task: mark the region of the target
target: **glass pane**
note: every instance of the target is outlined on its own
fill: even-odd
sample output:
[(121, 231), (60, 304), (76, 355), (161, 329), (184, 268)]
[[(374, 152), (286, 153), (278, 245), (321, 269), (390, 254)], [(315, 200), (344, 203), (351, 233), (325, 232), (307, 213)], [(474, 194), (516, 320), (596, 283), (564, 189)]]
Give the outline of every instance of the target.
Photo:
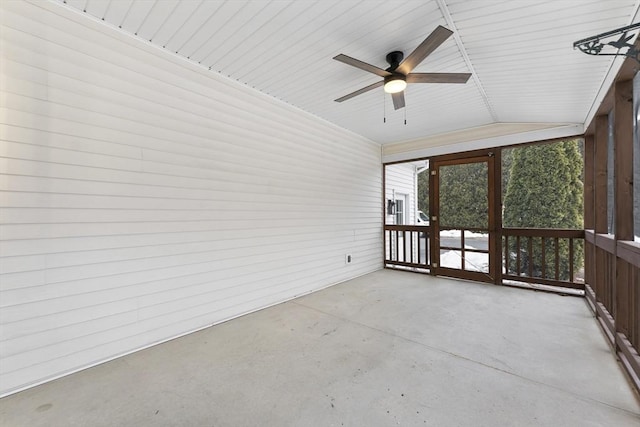
[(464, 234), (464, 248), (465, 246), (464, 258), (465, 262), (464, 269), (470, 271), (478, 271), (488, 273), (489, 271), (489, 258), (488, 253), (469, 251), (466, 249), (488, 251), (489, 247), (489, 233), (481, 233), (465, 231)]
[(439, 192), (440, 226), (444, 228), (448, 227), (455, 228), (473, 228), (488, 229), (488, 166), (487, 162), (472, 163), (444, 166), (440, 166), (439, 177)]
[(462, 264), (461, 261), (462, 257), (460, 251), (450, 250), (440, 250), (440, 266), (449, 268), (460, 269)]
[(447, 248), (461, 248), (462, 243), (461, 242), (461, 230), (440, 230), (439, 240), (440, 239), (439, 243), (440, 247)]
[(488, 253), (483, 253), (465, 252), (465, 264), (464, 269), (468, 271), (472, 271), (488, 273), (489, 271), (489, 258)]
[(401, 199), (396, 199), (395, 204), (396, 202), (396, 217), (395, 224), (400, 225), (404, 224), (404, 201)]
[(465, 248), (484, 250), (488, 251), (489, 247), (489, 233), (480, 233), (465, 231), (464, 238), (464, 242)]

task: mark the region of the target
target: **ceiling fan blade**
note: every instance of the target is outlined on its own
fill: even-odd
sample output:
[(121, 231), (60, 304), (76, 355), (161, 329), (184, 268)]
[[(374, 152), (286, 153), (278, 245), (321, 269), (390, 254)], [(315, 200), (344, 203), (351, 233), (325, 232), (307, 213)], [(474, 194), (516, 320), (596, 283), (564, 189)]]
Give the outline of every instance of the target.
[(343, 54), (339, 54), (333, 58), (333, 59), (344, 63), (363, 70), (377, 75), (381, 77), (385, 77), (391, 75), (391, 73), (382, 69), (372, 65), (348, 56)]
[(406, 79), (407, 83), (466, 83), (471, 76), (471, 73), (412, 73), (408, 75), (407, 74)]
[(450, 37), (454, 33), (450, 30), (442, 26), (438, 26), (408, 57), (406, 57), (396, 70), (397, 71), (406, 75), (409, 73), (418, 65), (431, 53)]
[(384, 81), (380, 81), (360, 89), (356, 91), (337, 99), (335, 99), (335, 102), (342, 102), (346, 100), (350, 99), (361, 94), (382, 86), (384, 85)]
[(405, 107), (405, 102), (404, 91), (396, 93), (392, 93), (392, 97), (394, 106), (394, 109), (397, 110)]

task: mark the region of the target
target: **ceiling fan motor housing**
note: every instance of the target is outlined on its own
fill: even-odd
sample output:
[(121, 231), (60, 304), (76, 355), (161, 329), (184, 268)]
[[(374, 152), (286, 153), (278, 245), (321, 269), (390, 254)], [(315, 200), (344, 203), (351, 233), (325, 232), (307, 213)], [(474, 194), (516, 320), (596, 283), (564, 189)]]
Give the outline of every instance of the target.
[(392, 72), (399, 66), (402, 61), (404, 57), (404, 55), (402, 51), (392, 51), (386, 55), (386, 61), (389, 63), (390, 67), (386, 70)]

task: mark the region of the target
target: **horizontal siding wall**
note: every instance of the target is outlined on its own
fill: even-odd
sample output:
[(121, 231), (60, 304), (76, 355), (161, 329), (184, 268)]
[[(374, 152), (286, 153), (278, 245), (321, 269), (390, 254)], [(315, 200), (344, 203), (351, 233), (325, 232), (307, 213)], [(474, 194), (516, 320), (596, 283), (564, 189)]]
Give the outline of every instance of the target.
[[(225, 78), (146, 45), (52, 2), (1, 2), (0, 191), (1, 214), (0, 281), (0, 394), (6, 394), (116, 356), (382, 268), (380, 146)], [(344, 265), (347, 252), (353, 255), (353, 265)]]
[[(404, 207), (406, 224), (415, 225), (415, 219), (417, 211), (417, 206), (415, 198), (417, 189), (415, 188), (416, 180), (416, 169), (414, 165), (410, 163), (396, 164), (385, 166), (385, 199), (392, 200), (398, 199), (401, 195), (406, 196), (406, 200), (407, 206)], [(395, 215), (386, 215), (386, 224), (395, 224)]]

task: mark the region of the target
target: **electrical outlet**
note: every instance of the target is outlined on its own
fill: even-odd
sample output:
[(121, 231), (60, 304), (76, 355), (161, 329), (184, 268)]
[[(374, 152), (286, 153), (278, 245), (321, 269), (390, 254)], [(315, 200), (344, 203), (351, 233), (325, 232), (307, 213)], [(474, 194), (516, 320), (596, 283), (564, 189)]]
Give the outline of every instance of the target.
[(353, 259), (351, 254), (346, 254), (345, 257), (345, 264), (351, 264)]

